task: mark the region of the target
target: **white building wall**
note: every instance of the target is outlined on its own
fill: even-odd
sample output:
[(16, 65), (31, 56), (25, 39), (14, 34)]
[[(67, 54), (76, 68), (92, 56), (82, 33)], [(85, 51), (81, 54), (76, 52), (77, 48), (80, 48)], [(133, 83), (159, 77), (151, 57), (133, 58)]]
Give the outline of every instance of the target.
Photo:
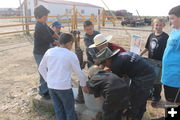
[(48, 15), (53, 16), (62, 15), (66, 13), (66, 9), (70, 9), (73, 7), (71, 6), (62, 4), (48, 3), (47, 3), (40, 1), (39, 4), (44, 6), (48, 9), (50, 10), (50, 14)]
[[(72, 7), (73, 9), (73, 6), (64, 4), (52, 3), (48, 3), (41, 1), (39, 1), (38, 4), (41, 5), (45, 6), (46, 8), (50, 10), (50, 12), (49, 16), (53, 16), (62, 15), (66, 13), (68, 9), (69, 11)], [(92, 7), (80, 6), (76, 6), (76, 8), (80, 14), (84, 15), (85, 16), (90, 16), (91, 14), (98, 15), (98, 9), (99, 9), (101, 8)], [(31, 12), (31, 16), (35, 15), (34, 14), (34, 9), (35, 5), (34, 4), (34, 0), (28, 0), (28, 10), (29, 8)], [(49, 18), (50, 21), (53, 21), (57, 18)], [(68, 19), (67, 17), (63, 17), (65, 18), (61, 18), (64, 19)], [(34, 19), (33, 20), (34, 22)]]
[(27, 8), (29, 11), (29, 15), (27, 16), (34, 16), (34, 9), (35, 5), (34, 4), (34, 0), (27, 0)]
[[(61, 4), (53, 3), (47, 3), (40, 1), (39, 0), (39, 4), (42, 5), (43, 5), (50, 10), (50, 15), (61, 15), (66, 13), (66, 9), (70, 9), (74, 7), (70, 5)], [(81, 14), (81, 10), (84, 10), (85, 11), (83, 15), (88, 15), (93, 14), (97, 15), (98, 14), (98, 10), (99, 8), (92, 7), (80, 6), (76, 6), (76, 8)]]
[[(99, 9), (101, 8), (90, 7), (78, 6), (76, 7), (79, 13), (81, 13), (81, 14), (86, 16), (89, 15), (93, 14), (97, 16), (98, 14), (98, 9)], [(80, 12), (82, 11), (80, 10), (84, 10), (84, 14)]]

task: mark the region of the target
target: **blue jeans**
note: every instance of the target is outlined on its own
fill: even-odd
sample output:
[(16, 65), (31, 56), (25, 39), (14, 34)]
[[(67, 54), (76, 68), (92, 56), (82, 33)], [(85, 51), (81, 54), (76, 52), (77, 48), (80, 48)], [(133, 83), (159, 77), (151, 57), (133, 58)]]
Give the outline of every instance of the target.
[[(46, 82), (40, 74), (39, 73), (40, 78), (39, 83), (39, 94), (42, 96), (47, 95), (49, 93), (48, 90), (47, 83)], [(35, 54), (33, 54), (38, 67), (39, 67), (39, 65), (43, 57), (43, 55)]]
[(73, 92), (72, 89), (66, 90), (61, 90), (49, 89), (49, 91), (52, 103), (53, 103), (56, 117), (57, 120), (77, 120), (77, 115), (76, 117), (75, 109), (74, 105), (75, 105)]

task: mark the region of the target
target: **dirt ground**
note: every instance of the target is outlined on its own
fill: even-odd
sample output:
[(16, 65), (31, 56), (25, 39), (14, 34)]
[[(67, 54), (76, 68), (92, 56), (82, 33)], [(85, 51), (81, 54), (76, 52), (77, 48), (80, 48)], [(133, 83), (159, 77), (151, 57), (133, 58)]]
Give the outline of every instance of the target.
[[(35, 111), (32, 106), (31, 100), (33, 96), (37, 94), (38, 80), (38, 75), (36, 66), (32, 53), (33, 48), (33, 44), (31, 43), (31, 39), (27, 39), (30, 38), (20, 34), (17, 35), (12, 35), (0, 36), (0, 59), (1, 57), (0, 64), (0, 120), (47, 120), (51, 119), (48, 116)], [(119, 44), (128, 50), (130, 44), (130, 40), (125, 31), (121, 30), (114, 30), (102, 29), (101, 32), (106, 35), (111, 34), (114, 36), (112, 43), (113, 42)], [(164, 113), (163, 109), (159, 108), (155, 109), (148, 105), (147, 108), (146, 117), (149, 118), (155, 118), (164, 115)], [(144, 41), (142, 47), (142, 49), (144, 45), (147, 38), (150, 33), (150, 32), (127, 31), (132, 35), (137, 34), (142, 36)], [(170, 28), (167, 26), (165, 30), (165, 31), (169, 33)], [(151, 29), (151, 27), (141, 27), (141, 29)], [(84, 49), (84, 45), (82, 40), (81, 45), (82, 49)], [(67, 30), (69, 29), (65, 28), (61, 31), (69, 31)]]

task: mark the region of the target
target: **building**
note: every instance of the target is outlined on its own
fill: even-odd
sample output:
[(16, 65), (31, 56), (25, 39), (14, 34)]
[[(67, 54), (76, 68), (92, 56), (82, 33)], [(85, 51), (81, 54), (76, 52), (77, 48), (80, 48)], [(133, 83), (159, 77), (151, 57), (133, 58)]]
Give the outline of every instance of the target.
[(106, 15), (108, 16), (112, 16), (111, 12), (112, 13), (113, 13), (117, 16), (130, 17), (132, 17), (134, 15), (126, 10), (120, 10), (112, 11), (106, 10)]
[(13, 8), (0, 8), (0, 16), (20, 16), (20, 13), (19, 9)]
[(102, 8), (101, 7), (94, 5), (86, 3), (76, 2), (69, 1), (65, 0), (28, 0), (24, 0), (23, 4), (22, 5), (23, 11), (25, 11), (24, 8), (25, 8), (24, 6), (27, 1), (27, 11), (26, 16), (33, 16), (34, 14), (34, 7), (38, 5), (42, 5), (46, 7), (46, 8), (50, 10), (50, 12), (49, 16), (53, 16), (62, 15), (68, 13), (68, 14), (72, 14), (72, 11), (69, 10), (73, 8), (73, 6), (75, 6), (78, 12), (84, 16), (88, 16), (92, 14), (97, 15), (98, 15), (98, 10)]

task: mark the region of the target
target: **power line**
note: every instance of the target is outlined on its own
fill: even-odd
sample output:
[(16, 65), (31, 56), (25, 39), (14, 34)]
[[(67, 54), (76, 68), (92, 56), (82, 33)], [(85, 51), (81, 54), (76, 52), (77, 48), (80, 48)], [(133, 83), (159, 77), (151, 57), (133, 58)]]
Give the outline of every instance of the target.
[[(116, 15), (110, 10), (108, 6), (104, 1), (105, 0), (101, 0), (101, 1), (104, 5), (109, 11), (113, 17), (114, 17), (116, 21), (119, 21)], [(131, 39), (131, 34), (125, 29), (127, 28), (125, 28), (122, 26), (121, 25), (122, 28), (126, 33), (129, 37), (130, 41)]]

